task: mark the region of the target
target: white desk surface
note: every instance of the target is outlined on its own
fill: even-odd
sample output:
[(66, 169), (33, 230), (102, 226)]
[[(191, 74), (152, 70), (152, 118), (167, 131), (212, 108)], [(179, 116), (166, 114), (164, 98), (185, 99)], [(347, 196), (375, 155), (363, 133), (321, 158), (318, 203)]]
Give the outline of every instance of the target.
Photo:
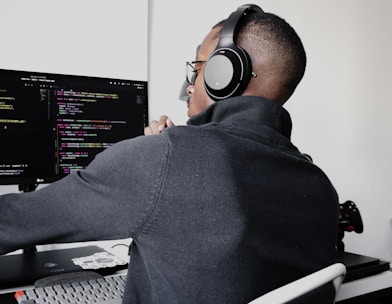
[(345, 283), (343, 283), (337, 295), (336, 301), (340, 301), (362, 295), (366, 294), (383, 289), (392, 287), (392, 271), (390, 270), (371, 276), (355, 280)]

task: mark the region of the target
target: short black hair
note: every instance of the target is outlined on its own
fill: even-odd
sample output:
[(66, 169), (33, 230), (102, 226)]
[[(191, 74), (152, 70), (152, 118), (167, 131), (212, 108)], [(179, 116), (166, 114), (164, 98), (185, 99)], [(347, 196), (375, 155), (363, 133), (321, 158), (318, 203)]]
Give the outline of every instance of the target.
[(282, 64), (282, 77), (286, 78), (285, 82), (288, 89), (294, 91), (296, 87), (301, 80), (305, 71), (307, 59), (304, 47), (300, 38), (292, 26), (283, 19), (275, 14), (254, 12), (249, 14), (240, 20), (237, 29), (237, 33), (235, 37), (235, 43), (247, 50), (248, 47), (261, 48), (268, 51), (275, 56), (279, 56)]

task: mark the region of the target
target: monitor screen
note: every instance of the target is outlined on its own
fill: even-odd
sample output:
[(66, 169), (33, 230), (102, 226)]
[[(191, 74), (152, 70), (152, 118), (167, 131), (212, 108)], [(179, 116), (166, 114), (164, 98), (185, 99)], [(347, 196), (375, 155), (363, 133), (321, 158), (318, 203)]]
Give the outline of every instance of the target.
[(52, 182), (61, 178), (73, 171), (86, 167), (90, 163), (97, 153), (119, 141), (143, 134), (144, 128), (148, 122), (148, 106), (147, 81), (142, 81), (93, 77), (10, 70), (0, 70), (0, 184), (36, 184)]

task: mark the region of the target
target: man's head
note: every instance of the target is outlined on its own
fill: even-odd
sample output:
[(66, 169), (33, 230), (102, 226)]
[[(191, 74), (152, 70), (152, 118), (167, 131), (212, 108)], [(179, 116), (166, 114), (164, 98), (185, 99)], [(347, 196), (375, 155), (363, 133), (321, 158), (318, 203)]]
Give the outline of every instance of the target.
[[(253, 76), (244, 90), (240, 95), (248, 95), (264, 97), (280, 104), (284, 104), (294, 91), (304, 74), (306, 63), (306, 55), (301, 40), (291, 26), (281, 18), (273, 14), (257, 12), (253, 12), (241, 18), (237, 28), (237, 32), (234, 37), (234, 42), (248, 53), (251, 60)], [(197, 77), (193, 85), (189, 85), (187, 90), (190, 97), (188, 105), (188, 116), (192, 116), (201, 112), (215, 101), (207, 94), (205, 89), (204, 78), (205, 61), (209, 59), (211, 54), (215, 49), (218, 43), (225, 20), (216, 25), (204, 39), (198, 52), (196, 60), (201, 62), (195, 64), (195, 69), (198, 70)]]

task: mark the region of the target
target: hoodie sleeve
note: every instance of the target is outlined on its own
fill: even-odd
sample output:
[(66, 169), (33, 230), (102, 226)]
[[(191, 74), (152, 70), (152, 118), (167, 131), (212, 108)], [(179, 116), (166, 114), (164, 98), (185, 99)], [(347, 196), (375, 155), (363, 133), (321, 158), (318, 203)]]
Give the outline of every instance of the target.
[(8, 194), (0, 196), (0, 254), (35, 245), (44, 244), (117, 239), (134, 237), (148, 219), (156, 204), (161, 186), (165, 173), (169, 150), (169, 145), (166, 135), (142, 136), (120, 142), (100, 153), (86, 169), (75, 172), (56, 182), (48, 185), (34, 192), (15, 194)]

